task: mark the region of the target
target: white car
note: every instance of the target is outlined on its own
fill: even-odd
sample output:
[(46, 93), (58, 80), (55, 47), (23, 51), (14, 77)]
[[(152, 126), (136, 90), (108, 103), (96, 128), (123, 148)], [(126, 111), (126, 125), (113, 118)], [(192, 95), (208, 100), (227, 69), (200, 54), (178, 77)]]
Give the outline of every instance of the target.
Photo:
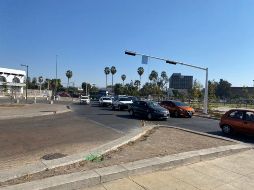
[(112, 98), (110, 97), (101, 97), (99, 100), (99, 105), (102, 106), (111, 106), (112, 104)]
[(81, 95), (80, 98), (80, 104), (90, 104), (90, 100), (89, 96), (85, 96)]
[(129, 105), (133, 103), (132, 99), (128, 97), (120, 97), (114, 101), (112, 105), (112, 109), (114, 110), (117, 109), (119, 110), (128, 109)]

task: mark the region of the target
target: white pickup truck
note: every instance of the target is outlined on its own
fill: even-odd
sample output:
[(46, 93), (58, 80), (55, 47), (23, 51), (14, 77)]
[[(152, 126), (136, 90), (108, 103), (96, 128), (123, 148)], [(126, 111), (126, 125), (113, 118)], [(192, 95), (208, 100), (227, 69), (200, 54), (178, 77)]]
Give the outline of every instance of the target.
[(112, 104), (112, 109), (114, 110), (116, 109), (121, 110), (128, 109), (129, 105), (133, 103), (132, 99), (128, 97), (119, 97), (119, 98), (115, 100)]
[(80, 98), (80, 104), (90, 104), (90, 100), (89, 96), (85, 96), (81, 95)]
[(111, 106), (112, 104), (112, 98), (110, 97), (101, 97), (99, 100), (99, 105), (102, 106)]

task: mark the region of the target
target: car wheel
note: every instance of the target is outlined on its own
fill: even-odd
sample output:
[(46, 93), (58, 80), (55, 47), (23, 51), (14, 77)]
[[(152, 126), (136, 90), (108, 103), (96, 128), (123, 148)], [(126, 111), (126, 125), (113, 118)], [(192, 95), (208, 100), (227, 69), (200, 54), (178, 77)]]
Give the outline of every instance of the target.
[(115, 108), (116, 107), (112, 106), (112, 110), (115, 110)]
[(122, 110), (120, 105), (118, 105), (118, 110), (121, 111)]
[(231, 134), (232, 133), (232, 129), (231, 126), (227, 125), (223, 125), (222, 128), (222, 132), (225, 134)]
[(152, 120), (152, 114), (150, 113), (149, 112), (147, 116), (148, 120)]
[(179, 117), (179, 113), (176, 111), (175, 111), (174, 115), (177, 119)]
[(135, 116), (135, 114), (133, 110), (130, 110), (129, 113), (131, 116)]

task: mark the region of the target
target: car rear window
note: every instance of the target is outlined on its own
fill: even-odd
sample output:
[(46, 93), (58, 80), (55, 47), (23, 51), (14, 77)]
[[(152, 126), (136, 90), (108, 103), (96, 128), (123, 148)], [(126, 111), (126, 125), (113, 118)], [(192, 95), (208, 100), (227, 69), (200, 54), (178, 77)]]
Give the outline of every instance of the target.
[(112, 100), (109, 98), (103, 98), (103, 100)]
[(254, 122), (254, 112), (250, 112), (248, 111), (247, 110), (245, 118), (246, 117), (245, 119), (248, 121), (250, 121)]
[(88, 97), (82, 96), (80, 97), (83, 99), (88, 99)]

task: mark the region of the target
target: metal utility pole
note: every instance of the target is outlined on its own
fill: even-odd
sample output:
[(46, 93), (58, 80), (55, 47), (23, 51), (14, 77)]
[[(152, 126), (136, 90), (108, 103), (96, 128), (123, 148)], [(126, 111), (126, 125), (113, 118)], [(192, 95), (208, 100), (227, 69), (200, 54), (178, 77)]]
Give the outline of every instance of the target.
[(178, 64), (185, 66), (186, 66), (198, 69), (203, 70), (206, 72), (205, 91), (204, 100), (204, 106), (203, 113), (207, 114), (208, 112), (208, 68), (205, 68), (201, 67), (188, 64), (176, 61), (174, 61), (167, 59), (143, 54), (132, 51), (130, 51), (126, 50), (125, 53), (127, 55), (134, 56), (138, 55), (140, 56), (144, 56), (155, 59), (165, 61), (166, 63), (175, 65)]
[(22, 64), (21, 65), (22, 67), (26, 67), (26, 76), (27, 74), (26, 79), (26, 104), (27, 102), (27, 97), (28, 83), (28, 67), (30, 66)]
[(57, 83), (57, 79), (58, 75), (57, 77), (58, 72), (57, 74), (58, 70), (57, 71), (58, 67), (58, 55), (56, 55), (56, 73), (55, 86), (55, 97), (56, 99), (57, 89), (57, 85), (58, 81)]
[(87, 97), (87, 92), (88, 90), (87, 85), (87, 81), (86, 84), (86, 95)]

